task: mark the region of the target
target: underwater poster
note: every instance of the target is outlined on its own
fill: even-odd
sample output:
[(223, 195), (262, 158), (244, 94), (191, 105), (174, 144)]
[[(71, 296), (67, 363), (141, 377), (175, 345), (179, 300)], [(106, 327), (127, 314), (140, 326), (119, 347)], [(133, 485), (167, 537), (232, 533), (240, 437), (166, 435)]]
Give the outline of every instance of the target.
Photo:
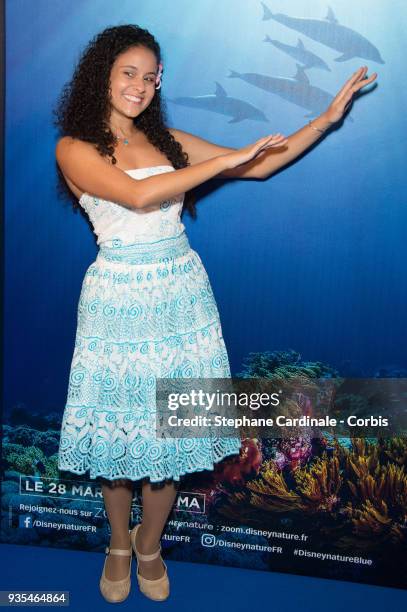
[[(202, 258), (217, 302), (233, 378), (261, 386), (265, 380), (275, 383), (296, 378), (313, 383), (329, 380), (399, 381), (401, 390), (407, 378), (406, 325), (407, 284), (405, 279), (407, 211), (405, 203), (406, 113), (405, 73), (407, 4), (401, 0), (359, 0), (355, 4), (342, 0), (271, 0), (267, 2), (240, 0), (152, 0), (148, 2), (93, 0), (9, 0), (5, 2), (6, 54), (4, 153), (4, 262), (1, 542), (103, 552), (109, 530), (100, 484), (88, 475), (58, 471), (58, 448), (74, 342), (78, 302), (83, 278), (98, 249), (87, 215), (73, 210), (56, 190), (54, 106), (88, 40), (108, 25), (135, 23), (154, 31), (163, 51), (165, 70), (162, 93), (169, 125), (225, 146), (239, 148), (273, 131), (290, 135), (323, 112), (346, 79), (361, 65), (378, 74), (378, 83), (361, 96), (340, 125), (297, 160), (265, 180), (215, 180), (198, 187), (197, 218), (182, 214), (191, 245)], [(162, 536), (163, 554), (168, 559), (290, 573), (407, 589), (407, 438), (401, 429), (390, 436), (336, 435), (244, 436), (239, 456), (227, 457), (212, 470), (186, 474)], [(372, 407), (361, 394), (348, 392), (345, 404), (357, 414)], [(136, 485), (131, 518), (133, 525), (141, 520), (141, 492)], [(305, 415), (316, 409), (305, 391), (298, 404)], [(397, 395), (401, 411), (406, 412), (407, 393)], [(21, 28), (21, 13), (29, 26)], [(384, 402), (383, 414), (392, 407)]]

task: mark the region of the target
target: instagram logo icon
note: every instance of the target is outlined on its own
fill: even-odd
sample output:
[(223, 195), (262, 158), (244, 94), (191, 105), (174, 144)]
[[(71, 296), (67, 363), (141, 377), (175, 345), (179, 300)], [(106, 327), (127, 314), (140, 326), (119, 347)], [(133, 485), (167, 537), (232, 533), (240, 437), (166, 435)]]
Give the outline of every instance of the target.
[(202, 545), (207, 547), (211, 547), (215, 546), (215, 537), (213, 534), (204, 533), (201, 537), (201, 541)]

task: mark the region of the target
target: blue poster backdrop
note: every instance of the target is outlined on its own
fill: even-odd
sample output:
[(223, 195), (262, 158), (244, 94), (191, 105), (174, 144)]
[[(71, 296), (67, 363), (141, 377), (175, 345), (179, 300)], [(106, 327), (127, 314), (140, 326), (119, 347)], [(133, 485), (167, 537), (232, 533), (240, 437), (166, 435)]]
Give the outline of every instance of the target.
[[(95, 238), (85, 218), (57, 197), (54, 149), (56, 138), (51, 112), (85, 45), (98, 32), (111, 25), (133, 23), (149, 29), (161, 44), (165, 69), (162, 94), (166, 103), (169, 125), (236, 149), (270, 133), (291, 134), (324, 111), (345, 80), (361, 65), (378, 74), (378, 87), (358, 100), (341, 126), (299, 159), (266, 180), (215, 180), (199, 189), (198, 218), (182, 217), (191, 243), (205, 264), (217, 301), (233, 375), (252, 377), (270, 375), (278, 368), (309, 368), (320, 374), (362, 377), (407, 377), (407, 357), (405, 352), (407, 287), (405, 280), (407, 210), (404, 193), (407, 122), (403, 84), (407, 6), (403, 0), (361, 0), (357, 2), (308, 0), (258, 2), (243, 0), (152, 0), (148, 2), (93, 0), (10, 0), (6, 2), (5, 263), (2, 526), (1, 541), (102, 550), (106, 542), (107, 521), (99, 488), (84, 476), (71, 480), (61, 479), (57, 469), (59, 431), (73, 348), (79, 292), (85, 271), (96, 256)], [(266, 440), (246, 440), (240, 460), (208, 475), (192, 474), (188, 488), (181, 492), (162, 541), (169, 558), (291, 572), (402, 587), (407, 585), (400, 563), (406, 546), (405, 514), (407, 510), (406, 439), (398, 438), (379, 445), (357, 440), (324, 454), (313, 446), (275, 445)], [(299, 556), (282, 541), (287, 533), (306, 537), (311, 549), (369, 559), (371, 564)], [(135, 497), (132, 518), (137, 523), (142, 508)]]

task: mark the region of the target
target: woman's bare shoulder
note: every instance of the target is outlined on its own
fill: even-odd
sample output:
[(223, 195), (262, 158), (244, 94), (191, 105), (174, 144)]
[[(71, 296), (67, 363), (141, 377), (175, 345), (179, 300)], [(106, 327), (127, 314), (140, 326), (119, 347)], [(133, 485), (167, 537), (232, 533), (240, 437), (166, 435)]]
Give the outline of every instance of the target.
[(57, 159), (59, 154), (63, 154), (62, 155), (73, 148), (77, 151), (88, 151), (92, 149), (95, 150), (94, 145), (90, 143), (80, 139), (69, 136), (63, 136), (57, 140), (55, 151), (56, 149)]

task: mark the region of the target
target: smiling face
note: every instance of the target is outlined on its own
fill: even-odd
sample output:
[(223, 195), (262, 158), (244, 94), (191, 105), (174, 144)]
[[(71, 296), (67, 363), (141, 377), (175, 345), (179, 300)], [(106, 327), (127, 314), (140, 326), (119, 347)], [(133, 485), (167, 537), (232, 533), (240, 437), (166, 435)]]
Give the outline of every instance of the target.
[(149, 49), (142, 46), (138, 46), (129, 49), (118, 56), (112, 66), (110, 78), (111, 100), (112, 112), (127, 116), (133, 118), (137, 116), (147, 108), (155, 94), (156, 80), (156, 76), (158, 72), (158, 65), (156, 55)]

